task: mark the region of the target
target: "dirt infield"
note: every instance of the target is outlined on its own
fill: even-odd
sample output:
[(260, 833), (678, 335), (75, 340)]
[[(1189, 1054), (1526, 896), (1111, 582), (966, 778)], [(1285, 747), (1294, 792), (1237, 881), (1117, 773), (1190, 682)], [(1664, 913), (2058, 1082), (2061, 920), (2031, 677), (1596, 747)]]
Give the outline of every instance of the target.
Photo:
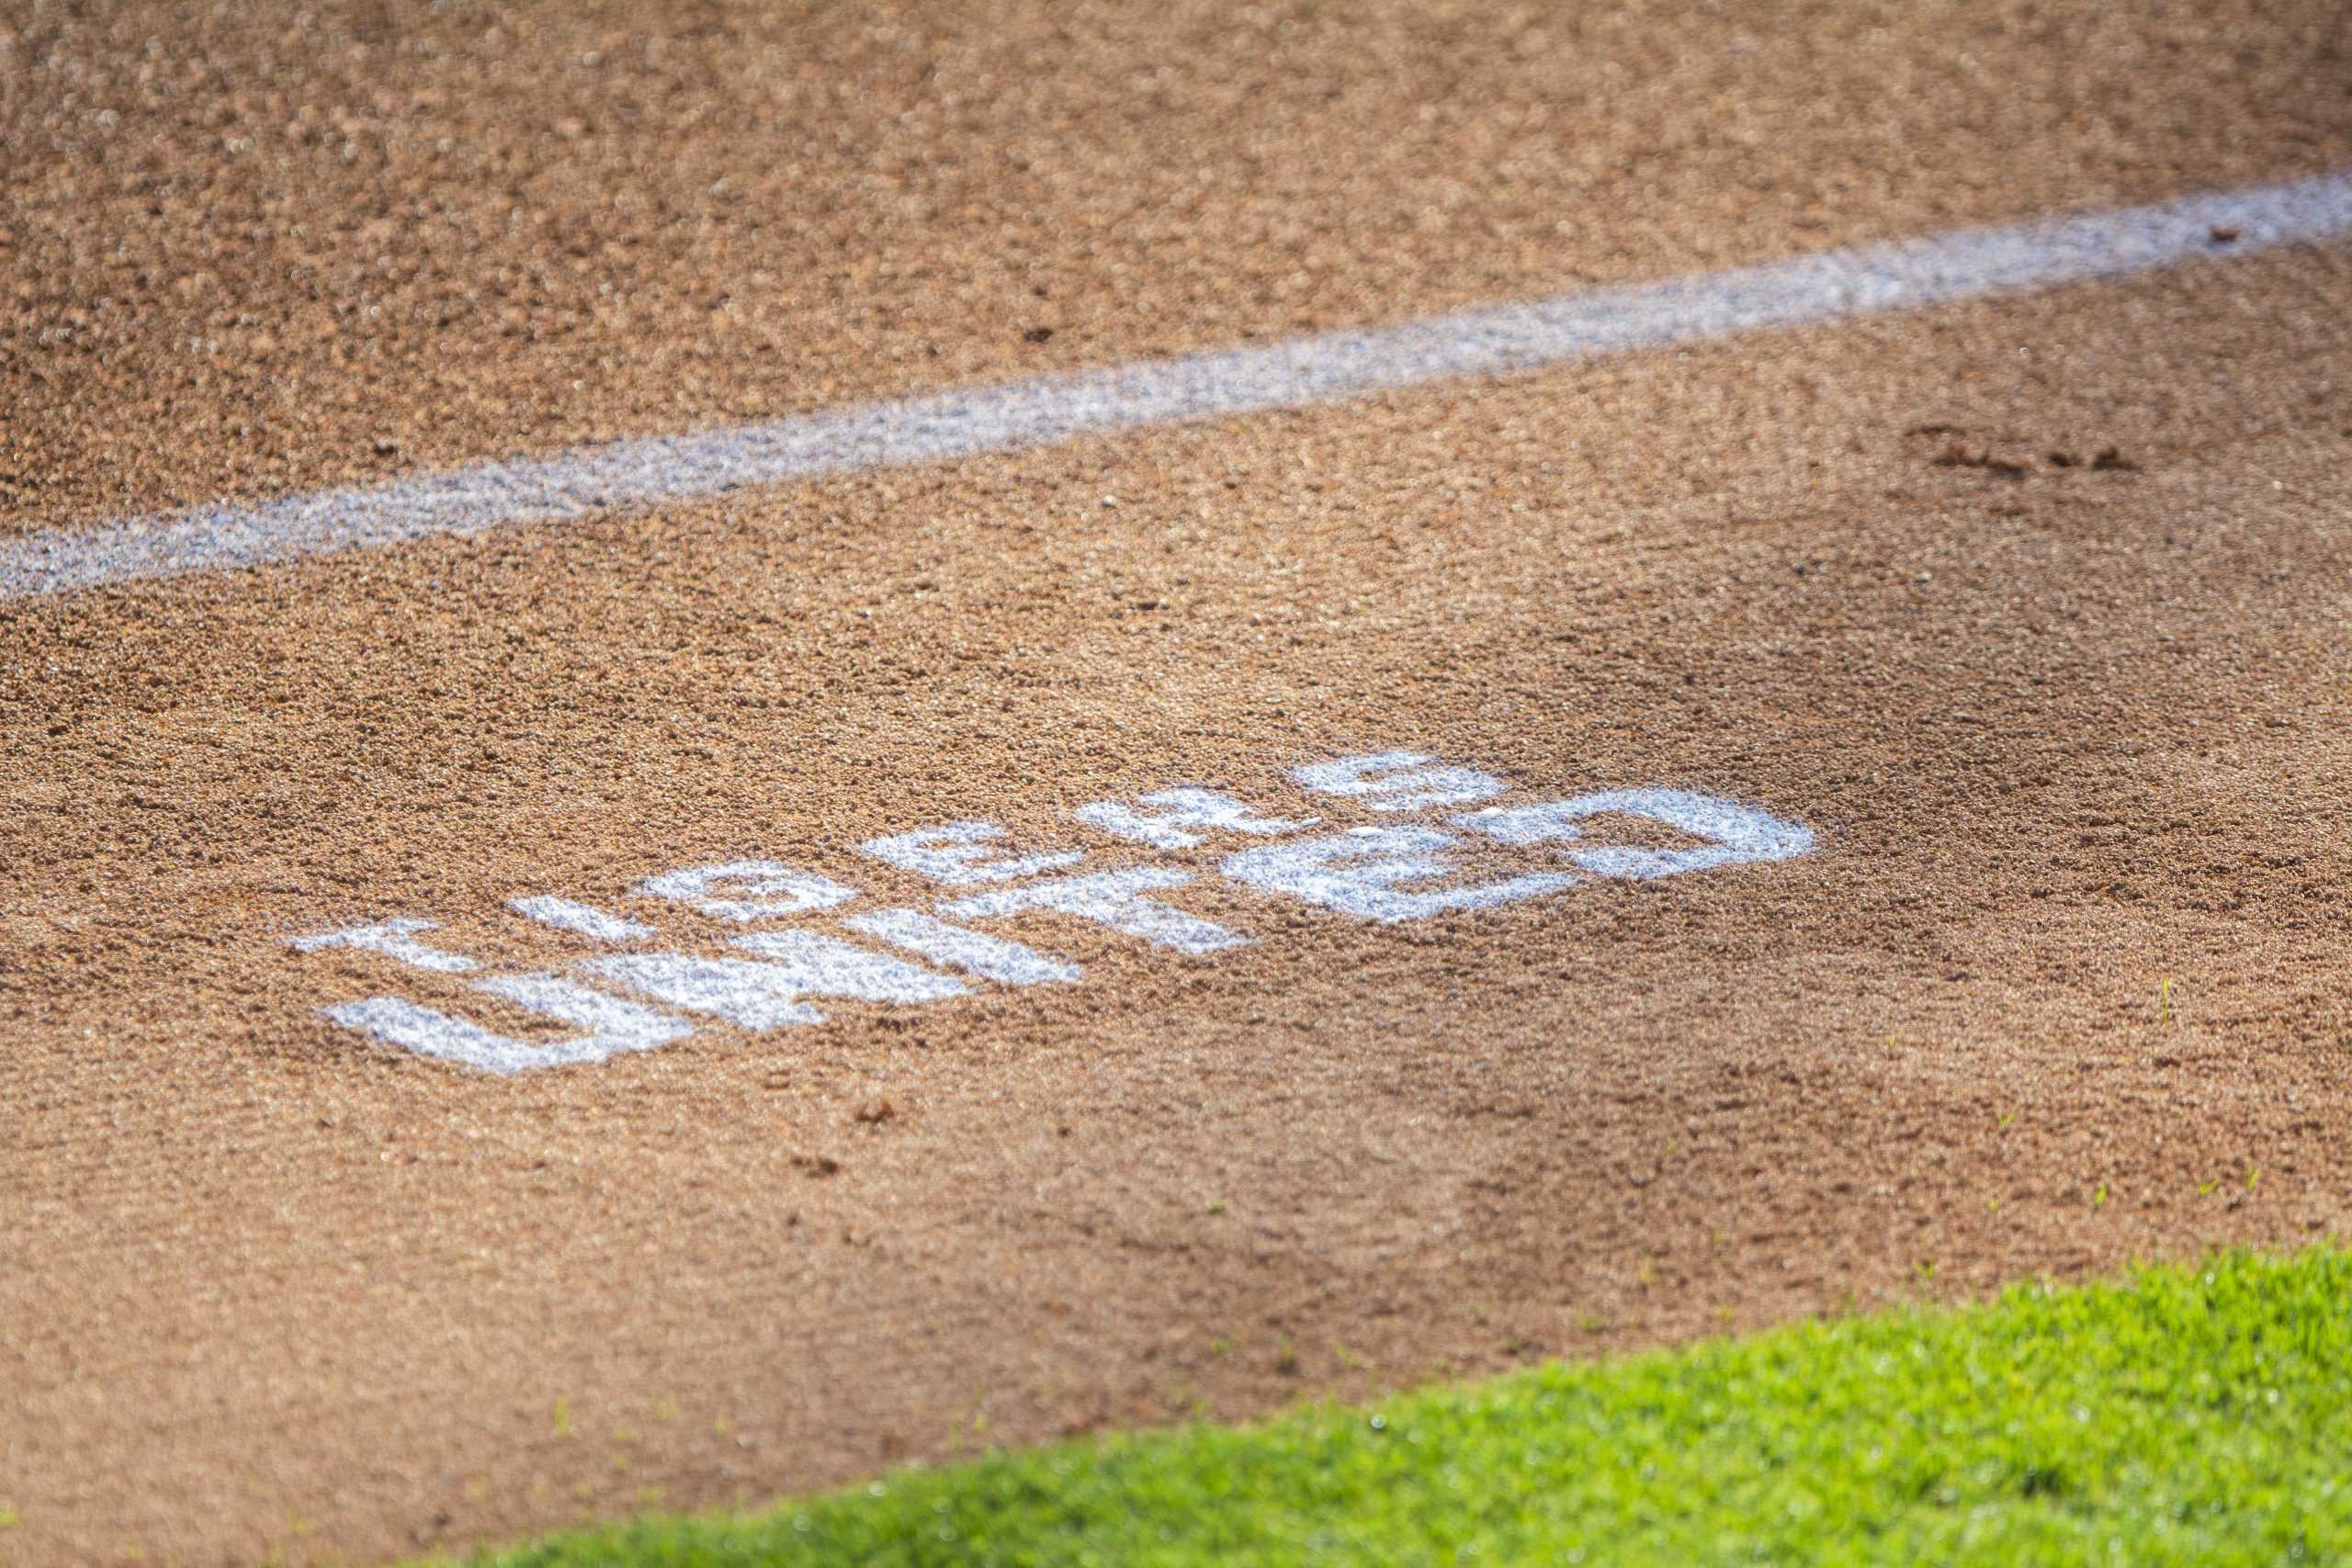
[(1775, 258), (1840, 243), (2335, 169), (2352, 130), (2342, 7), (2233, 0), (2131, 10), (2086, 3), (1642, 5), (1522, 13), (1503, 7), (1018, 7), (413, 4), (74, 7), (19, 0), (0, 11), (0, 144), (13, 156), (0, 219), (0, 531), (66, 524), (967, 382)]
[[(2352, 989), (2347, 983), (2352, 250), (2312, 245), (2140, 277), (1613, 361), (279, 567), (0, 604), (0, 1562), (384, 1556), (640, 1506), (758, 1497), (992, 1443), (1272, 1405), (2229, 1241), (2287, 1242), (2343, 1229), (2352, 1196)], [(7, 144), (66, 152), (6, 193), (13, 334), (0, 340), (0, 527), (15, 531), (1188, 345), (2352, 164), (2343, 17), (2324, 6), (2008, 25), (1845, 5), (1724, 16), (1638, 10), (1546, 40), (1487, 17), (1290, 18), (1264, 41), (1174, 12), (1125, 37), (1098, 21), (776, 26), (751, 51), (725, 15), (650, 49), (626, 17), (328, 15), (317, 50), (245, 20), (5, 21)], [(699, 1013), (686, 1036), (592, 1064), (497, 1077), (419, 1059), (321, 1013), (383, 995), (530, 1042), (575, 1035), (477, 984), (636, 949), (518, 916), (512, 899), (555, 896), (647, 927), (681, 952), (1032, 884), (934, 882), (862, 843), (975, 818), (1005, 827), (1000, 848), (1191, 875), (1150, 897), (1247, 944), (1174, 943), (1045, 910), (958, 916), (1084, 975), (906, 1003), (823, 998), (824, 1021), (755, 1030)], [(1465, 882), (1577, 874), (1544, 895), (1383, 924), (1234, 874), (1248, 832), (1147, 847), (1069, 814), (1185, 784), (1330, 835), (1443, 830)], [(1472, 811), (1638, 788), (1740, 800), (1811, 831), (1810, 853), (1639, 881), (1480, 833)], [(753, 920), (638, 890), (662, 873), (751, 860), (830, 878), (859, 901)], [(1406, 748), (1511, 786), (1430, 805), (1310, 787), (1295, 768)], [(436, 130), (487, 162), (401, 176), (476, 215), (445, 246), (329, 87), (423, 148)], [(466, 970), (289, 940), (400, 917)], [(1705, 839), (1597, 817), (1582, 849)], [(613, 196), (635, 180), (707, 192), (707, 209)], [(597, 59), (542, 93), (531, 62)]]

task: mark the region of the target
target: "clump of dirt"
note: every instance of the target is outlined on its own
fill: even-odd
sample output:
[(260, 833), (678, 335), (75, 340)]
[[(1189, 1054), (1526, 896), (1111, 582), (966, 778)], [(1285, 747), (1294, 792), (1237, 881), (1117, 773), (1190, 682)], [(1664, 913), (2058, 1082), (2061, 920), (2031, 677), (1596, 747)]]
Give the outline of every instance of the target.
[[(1928, 462), (1934, 468), (1976, 469), (2010, 481), (2022, 481), (2036, 471), (2030, 458), (1999, 456), (1989, 439), (1972, 448), (1964, 438), (1973, 434), (1962, 426), (1933, 422), (1908, 427), (1905, 434), (1911, 437), (1945, 438)], [(2052, 471), (2085, 469), (2093, 472), (2135, 472), (2141, 465), (2124, 457), (2117, 445), (2107, 445), (2086, 459), (2062, 446), (2047, 449), (2041, 461)]]

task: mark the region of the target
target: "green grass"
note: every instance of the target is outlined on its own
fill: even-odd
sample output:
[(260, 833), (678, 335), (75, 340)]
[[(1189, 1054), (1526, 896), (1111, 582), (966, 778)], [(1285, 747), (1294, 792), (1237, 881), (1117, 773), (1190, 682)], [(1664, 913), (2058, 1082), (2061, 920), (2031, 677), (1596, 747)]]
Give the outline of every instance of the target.
[(2285, 1259), (2233, 1255), (2082, 1289), (2020, 1288), (1981, 1308), (1885, 1313), (1599, 1364), (1556, 1365), (1477, 1385), (1428, 1389), (1363, 1409), (1308, 1408), (1247, 1429), (1197, 1427), (1005, 1454), (744, 1516), (662, 1518), (557, 1538), (476, 1560), (499, 1565), (1101, 1564), (1108, 1568), (1290, 1563), (2069, 1563), (2352, 1562), (2352, 1254), (2328, 1248)]

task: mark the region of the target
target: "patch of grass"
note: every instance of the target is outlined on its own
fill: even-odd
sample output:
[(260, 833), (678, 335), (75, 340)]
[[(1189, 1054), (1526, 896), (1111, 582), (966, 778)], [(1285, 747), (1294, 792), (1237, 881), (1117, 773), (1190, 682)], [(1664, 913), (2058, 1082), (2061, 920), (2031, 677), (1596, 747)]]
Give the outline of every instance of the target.
[(1288, 1563), (1882, 1564), (1905, 1562), (2229, 1564), (2352, 1562), (2352, 1255), (2327, 1248), (2284, 1259), (2235, 1254), (2081, 1289), (2019, 1288), (1981, 1308), (1890, 1311), (1598, 1364), (1555, 1365), (1473, 1386), (1431, 1388), (1361, 1409), (1308, 1408), (1250, 1428), (1204, 1427), (1060, 1445), (888, 1480), (757, 1515), (654, 1519), (546, 1540), (475, 1561), (502, 1567), (1001, 1564), (1179, 1568)]

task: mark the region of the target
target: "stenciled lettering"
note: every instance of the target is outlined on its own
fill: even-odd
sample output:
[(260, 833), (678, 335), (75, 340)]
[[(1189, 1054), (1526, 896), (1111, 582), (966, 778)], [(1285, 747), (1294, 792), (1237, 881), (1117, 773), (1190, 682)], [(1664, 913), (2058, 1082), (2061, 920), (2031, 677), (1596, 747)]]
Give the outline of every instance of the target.
[[(1817, 843), (1811, 829), (1740, 801), (1682, 788), (1611, 789), (1518, 805), (1500, 801), (1514, 786), (1487, 771), (1403, 749), (1360, 752), (1288, 771), (1320, 809), (1266, 809), (1220, 790), (1190, 784), (1076, 807), (1069, 817), (1117, 843), (1111, 855), (1152, 852), (1192, 858), (1187, 865), (1122, 864), (1066, 875), (1094, 851), (1019, 848), (1001, 824), (968, 819), (865, 840), (859, 852), (944, 888), (935, 903), (863, 908), (857, 889), (823, 873), (756, 857), (691, 866), (647, 877), (632, 892), (739, 927), (721, 953), (645, 948), (665, 937), (655, 926), (599, 906), (545, 892), (513, 898), (511, 911), (571, 941), (571, 973), (481, 974), (478, 959), (422, 939), (436, 923), (415, 916), (381, 919), (287, 939), (298, 952), (341, 950), (379, 957), (435, 983), (554, 1020), (578, 1032), (548, 1042), (516, 1038), (436, 1004), (382, 995), (323, 1008), (327, 1019), (404, 1051), (495, 1075), (593, 1063), (669, 1045), (692, 1034), (697, 1016), (756, 1032), (826, 1023), (825, 1002), (876, 1007), (930, 1006), (983, 995), (989, 988), (1080, 983), (1083, 966), (1052, 951), (1051, 921), (1079, 921), (1183, 958), (1205, 957), (1250, 944), (1249, 933), (1182, 907), (1202, 885), (1304, 903), (1348, 919), (1394, 925), (1567, 895), (1596, 879), (1649, 880), (1806, 855)], [(1646, 820), (1680, 837), (1675, 848), (1595, 842), (1601, 818)], [(1392, 820), (1326, 826), (1331, 810), (1369, 812)], [(1535, 866), (1493, 866), (1512, 851), (1540, 856)], [(1442, 823), (1393, 820), (1402, 812), (1442, 813)], [(580, 941), (624, 950), (579, 955)]]

